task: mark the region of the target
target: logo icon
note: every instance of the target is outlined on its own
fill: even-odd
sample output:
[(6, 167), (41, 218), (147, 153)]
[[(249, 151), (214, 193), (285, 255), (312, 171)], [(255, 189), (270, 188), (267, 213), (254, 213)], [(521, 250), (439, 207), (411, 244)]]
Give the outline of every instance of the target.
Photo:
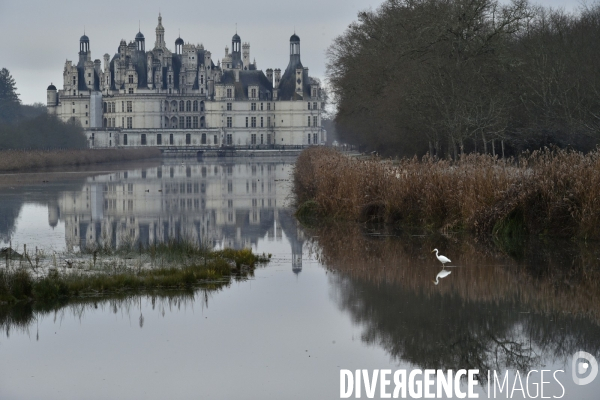
[(580, 351), (575, 353), (572, 360), (572, 375), (574, 383), (578, 385), (586, 385), (590, 383), (595, 379), (598, 374), (598, 364), (596, 360), (592, 355), (584, 351)]

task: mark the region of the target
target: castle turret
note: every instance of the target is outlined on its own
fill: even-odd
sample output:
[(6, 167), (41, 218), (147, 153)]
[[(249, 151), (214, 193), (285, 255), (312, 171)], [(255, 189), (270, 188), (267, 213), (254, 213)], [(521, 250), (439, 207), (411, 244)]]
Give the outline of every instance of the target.
[(232, 51), (231, 55), (232, 59), (232, 63), (231, 67), (234, 68), (243, 68), (243, 66), (241, 58), (241, 41), (240, 36), (236, 33), (232, 38)]
[(79, 64), (80, 63), (81, 64), (85, 63), (85, 61), (91, 60), (90, 44), (88, 36), (84, 34), (80, 39)]
[(243, 43), (242, 48), (242, 55), (243, 69), (246, 70), (250, 69), (250, 44), (248, 43)]
[(165, 48), (165, 42), (164, 38), (165, 30), (162, 24), (162, 17), (160, 13), (159, 12), (158, 23), (158, 24), (155, 30), (156, 34), (155, 48)]
[(51, 114), (56, 114), (56, 107), (58, 104), (58, 96), (57, 89), (51, 82), (51, 84), (47, 89), (47, 105), (48, 113)]
[(182, 38), (180, 37), (179, 36), (177, 40), (176, 38), (175, 44), (176, 54), (181, 55), (182, 55), (184, 42)]
[(145, 38), (143, 34), (142, 34), (140, 30), (136, 35), (135, 39), (136, 43), (136, 47), (137, 51), (141, 51), (144, 52), (145, 50)]

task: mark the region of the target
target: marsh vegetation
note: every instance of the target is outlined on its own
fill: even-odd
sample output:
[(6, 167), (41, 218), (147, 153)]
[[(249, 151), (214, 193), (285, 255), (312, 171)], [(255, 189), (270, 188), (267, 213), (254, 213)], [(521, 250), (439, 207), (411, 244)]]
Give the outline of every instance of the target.
[(268, 262), (269, 257), (265, 255), (259, 256), (254, 254), (248, 249), (235, 250), (231, 249), (211, 250), (186, 242), (174, 242), (153, 245), (146, 248), (123, 248), (118, 250), (104, 249), (93, 249), (77, 254), (67, 254), (45, 253), (36, 249), (35, 253), (29, 254), (26, 247), (21, 255), (9, 248), (2, 251), (5, 261), (4, 268), (0, 268), (0, 302), (11, 304), (23, 301), (54, 301), (63, 298), (99, 296), (111, 293), (148, 291), (172, 288), (192, 288), (203, 282), (221, 281), (226, 284), (231, 278), (244, 278), (251, 275), (257, 263)]
[(428, 157), (391, 160), (350, 158), (334, 150), (325, 148), (311, 148), (302, 153), (297, 161), (294, 173), (294, 187), (300, 216), (306, 214), (337, 219), (387, 222), (407, 226), (419, 226), (431, 229), (460, 230), (506, 237), (528, 234), (539, 234), (574, 238), (600, 238), (600, 150), (585, 154), (569, 150), (549, 149), (527, 153), (517, 159), (500, 159), (490, 155), (473, 154), (461, 156), (456, 162)]

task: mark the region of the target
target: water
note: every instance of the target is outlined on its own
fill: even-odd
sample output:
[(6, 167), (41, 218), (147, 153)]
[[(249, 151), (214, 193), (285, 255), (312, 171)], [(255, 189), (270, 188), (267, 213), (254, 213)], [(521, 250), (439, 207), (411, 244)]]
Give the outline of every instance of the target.
[[(434, 235), (349, 224), (314, 226), (298, 224), (289, 208), (291, 159), (174, 162), (116, 166), (99, 171), (5, 177), (0, 187), (0, 243), (71, 252), (84, 246), (121, 244), (136, 241), (146, 244), (177, 238), (193, 239), (213, 247), (251, 247), (256, 252), (273, 253), (273, 262), (256, 270), (253, 280), (235, 282), (218, 290), (199, 289), (195, 292), (168, 291), (153, 296), (90, 298), (64, 304), (0, 307), (0, 399), (210, 398), (215, 399), (334, 399), (340, 397), (340, 369), (480, 369), (484, 386), (487, 371), (508, 372), (511, 390), (518, 370), (525, 386), (528, 371), (555, 370), (567, 399), (597, 399), (600, 377), (587, 386), (576, 386), (571, 377), (571, 357), (581, 349), (600, 358), (600, 288), (598, 252), (593, 245), (539, 240), (482, 243), (466, 236)], [(544, 378), (544, 396), (562, 396), (561, 387), (548, 372)], [(435, 247), (452, 260), (446, 274), (430, 251)], [(532, 372), (529, 387), (531, 396), (541, 380), (540, 373)], [(480, 398), (487, 398), (487, 385), (479, 389)], [(524, 398), (518, 389), (511, 398)], [(506, 390), (496, 398), (506, 398)]]

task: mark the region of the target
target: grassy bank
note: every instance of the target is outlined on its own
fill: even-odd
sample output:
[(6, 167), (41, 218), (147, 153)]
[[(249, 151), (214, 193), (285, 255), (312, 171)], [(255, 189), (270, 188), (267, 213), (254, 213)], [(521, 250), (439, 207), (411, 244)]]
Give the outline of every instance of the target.
[(297, 197), (299, 216), (315, 216), (362, 221), (377, 221), (439, 229), (455, 229), (502, 236), (513, 236), (526, 233), (581, 238), (600, 238), (600, 150), (585, 154), (563, 150), (544, 150), (523, 156), (518, 160), (501, 160), (487, 155), (466, 155), (456, 162), (426, 158), (420, 159), (415, 158), (389, 162), (377, 159), (367, 160), (351, 159), (329, 148), (311, 148), (302, 153), (297, 160), (294, 173), (294, 190)]
[(157, 289), (180, 288), (192, 288), (203, 282), (219, 281), (226, 284), (233, 277), (243, 277), (251, 275), (257, 263), (268, 261), (268, 257), (254, 255), (249, 249), (212, 251), (185, 244), (174, 243), (154, 246), (138, 251), (95, 251), (79, 255), (75, 258), (60, 257), (55, 254), (17, 254), (6, 258), (5, 264), (0, 269), (0, 303), (11, 304), (22, 301), (53, 301), (77, 297), (97, 296), (111, 293), (144, 291)]
[(63, 150), (6, 150), (0, 151), (0, 171), (16, 171), (47, 168), (63, 166), (80, 166), (101, 163), (153, 158), (160, 157), (160, 150), (156, 148), (143, 148), (141, 149), (85, 149)]

